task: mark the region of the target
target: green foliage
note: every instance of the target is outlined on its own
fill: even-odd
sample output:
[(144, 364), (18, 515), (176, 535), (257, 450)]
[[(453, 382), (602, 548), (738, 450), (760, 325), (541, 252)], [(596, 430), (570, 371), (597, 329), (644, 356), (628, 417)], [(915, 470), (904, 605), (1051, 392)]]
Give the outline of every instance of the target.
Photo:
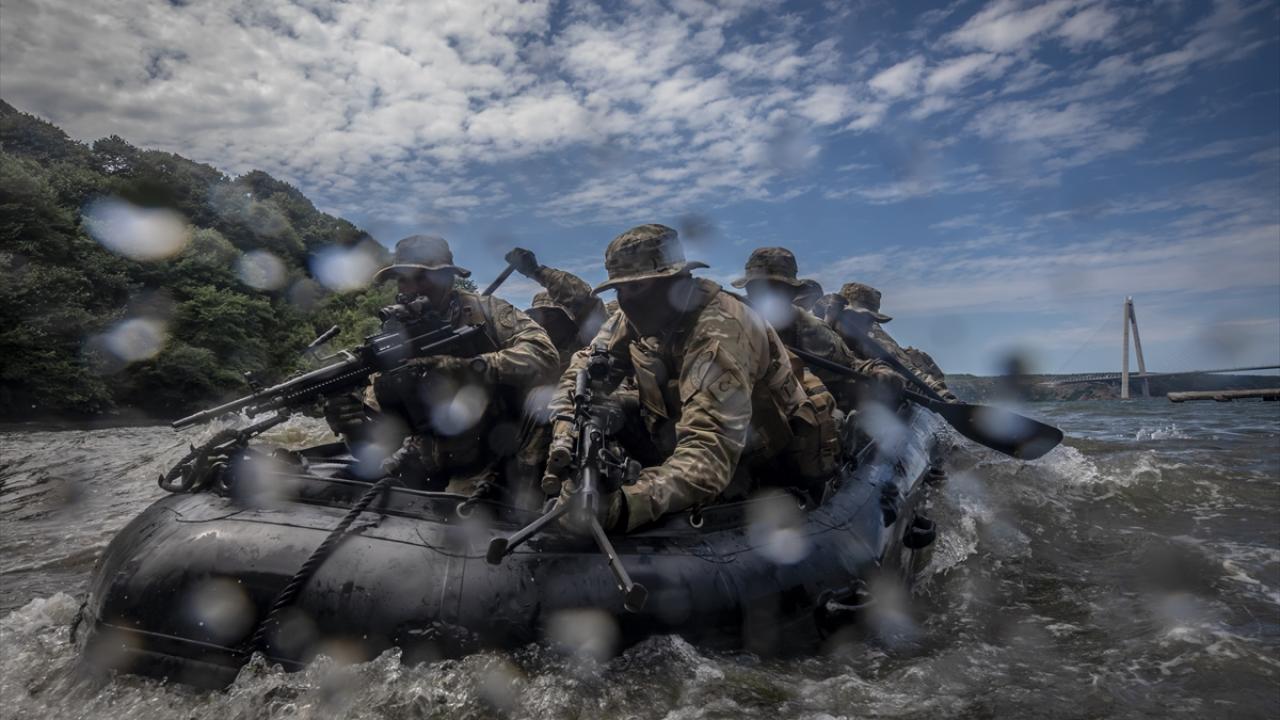
[[(393, 301), (394, 288), (388, 285), (347, 294), (329, 294), (308, 277), (307, 260), (310, 253), (328, 246), (366, 244), (386, 254), (365, 232), (346, 221), (321, 212), (296, 188), (257, 170), (234, 180), (214, 168), (170, 153), (139, 149), (116, 135), (85, 145), (70, 139), (59, 128), (0, 102), (0, 357), (0, 417), (14, 418), (93, 414), (128, 406), (171, 417), (245, 391), (243, 373), (250, 370), (274, 381), (300, 369), (300, 350), (320, 332), (337, 323), (344, 331), (329, 347), (352, 346), (377, 329), (375, 310)], [(138, 207), (172, 209), (190, 225), (190, 241), (172, 257), (143, 261), (118, 255), (95, 242), (82, 227), (81, 209), (101, 197), (120, 198)], [(165, 331), (157, 353), (146, 352), (146, 342), (125, 334), (126, 343), (141, 343), (146, 359), (116, 358), (107, 339), (129, 318), (146, 318)], [(244, 252), (268, 250), (281, 262), (282, 281), (264, 290), (246, 285), (237, 265)]]

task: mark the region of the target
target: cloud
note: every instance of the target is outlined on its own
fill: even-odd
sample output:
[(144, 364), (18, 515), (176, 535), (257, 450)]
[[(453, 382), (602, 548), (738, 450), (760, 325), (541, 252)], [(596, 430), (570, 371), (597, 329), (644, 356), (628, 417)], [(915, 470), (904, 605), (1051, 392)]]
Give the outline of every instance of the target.
[[(576, 165), (572, 174), (551, 176), (558, 201), (538, 206), (568, 216), (627, 206), (641, 212), (715, 195), (724, 200), (784, 196), (776, 182), (815, 157), (827, 126), (874, 127), (884, 107), (856, 95), (834, 37), (798, 38), (792, 26), (759, 33), (741, 23), (771, 8), (734, 2), (631, 3), (609, 11), (590, 4), (566, 4), (554, 23), (550, 3), (485, 0), (457, 4), (362, 0), (336, 5), (287, 3), (159, 5), (141, 0), (106, 3), (16, 1), (5, 6), (3, 75), (6, 99), (59, 123), (75, 136), (90, 139), (119, 131), (135, 144), (172, 150), (237, 173), (260, 168), (305, 188), (321, 206), (413, 222), (459, 222), (481, 207), (510, 197), (508, 166), (543, 161), (560, 153), (584, 153), (603, 161)], [(635, 178), (650, 172), (661, 181), (635, 194)], [(624, 177), (609, 168), (624, 158), (635, 169)], [(683, 177), (659, 168), (691, 168)], [(555, 188), (567, 179), (583, 187)]]
[(999, 76), (1012, 61), (1008, 58), (1001, 58), (992, 53), (975, 53), (946, 61), (931, 71), (925, 81), (924, 86), (926, 91), (932, 93), (954, 91), (966, 85), (981, 76), (990, 77)]
[(918, 85), (925, 66), (925, 61), (923, 57), (917, 56), (896, 64), (876, 74), (868, 83), (871, 88), (890, 98), (895, 98), (914, 93)]
[[(1274, 201), (1278, 179), (1273, 168), (1259, 173), (1197, 183), (1162, 191), (1159, 197), (1141, 198), (1028, 220), (1011, 228), (999, 228), (989, 214), (961, 216), (932, 225), (933, 229), (951, 231), (956, 239), (938, 243), (923, 254), (910, 247), (875, 254), (876, 262), (868, 264), (862, 255), (828, 262), (816, 275), (826, 285), (858, 278), (885, 290), (887, 312), (905, 317), (1015, 308), (1020, 312), (1049, 311), (1074, 304), (1141, 293), (1208, 297), (1220, 292), (1280, 288), (1280, 208)], [(1141, 213), (1152, 215), (1134, 230), (1096, 230), (1106, 218)], [(1074, 220), (1078, 228), (1047, 223)], [(861, 268), (854, 277), (843, 269)]]
[(1100, 41), (1107, 37), (1120, 21), (1119, 16), (1103, 6), (1094, 6), (1082, 10), (1072, 16), (1059, 27), (1057, 34), (1071, 47), (1077, 49), (1089, 43)]
[(1070, 11), (1084, 4), (1070, 0), (1056, 0), (1042, 4), (1029, 6), (1025, 3), (1014, 0), (995, 0), (946, 37), (945, 41), (953, 45), (964, 47), (976, 47), (992, 52), (1010, 52), (1023, 49), (1038, 36), (1057, 26)]

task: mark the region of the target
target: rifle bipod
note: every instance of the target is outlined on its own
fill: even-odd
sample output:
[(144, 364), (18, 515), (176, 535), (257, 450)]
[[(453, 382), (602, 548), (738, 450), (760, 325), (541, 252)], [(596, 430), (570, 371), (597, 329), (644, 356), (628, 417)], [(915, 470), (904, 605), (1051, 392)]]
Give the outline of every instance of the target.
[[(633, 613), (642, 610), (647, 600), (648, 592), (644, 585), (633, 581), (623, 565), (614, 547), (593, 511), (588, 516), (587, 521), (596, 546), (607, 559), (609, 567), (624, 598), (624, 609)], [(568, 513), (571, 507), (570, 503), (561, 503), (506, 539), (499, 536), (491, 540), (486, 555), (487, 562), (496, 565), (500, 564), (504, 558), (551, 523)]]

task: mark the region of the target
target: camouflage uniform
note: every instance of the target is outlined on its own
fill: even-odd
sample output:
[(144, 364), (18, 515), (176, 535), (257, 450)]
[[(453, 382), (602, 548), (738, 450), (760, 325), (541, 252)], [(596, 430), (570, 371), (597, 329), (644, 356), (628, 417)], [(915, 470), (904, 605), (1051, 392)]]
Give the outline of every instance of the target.
[[(434, 484), (449, 477), (448, 491), (464, 493), (473, 490), (477, 481), (494, 478), (503, 460), (511, 458), (518, 448), (525, 395), (534, 387), (549, 382), (556, 372), (557, 353), (546, 332), (524, 313), (502, 299), (454, 288), (446, 294), (444, 306), (436, 315), (454, 329), (483, 324), (483, 333), (450, 348), (445, 355), (411, 359), (409, 368), (392, 373), (375, 375), (362, 396), (366, 405), (376, 412), (390, 413), (407, 423), (410, 434), (404, 446), (414, 452)], [(450, 269), (463, 277), (470, 273), (454, 265), (451, 252), (443, 239), (416, 235), (397, 244), (394, 264), (380, 271), (374, 280), (390, 279), (397, 271)], [(487, 395), (483, 416), (466, 429), (443, 428), (434, 410), (457, 400), (459, 391), (468, 385), (484, 389)], [(415, 365), (429, 372), (414, 371)], [(465, 364), (459, 358), (471, 359)]]
[[(545, 290), (534, 294), (530, 307), (526, 312), (533, 320), (550, 332), (549, 324), (557, 318), (567, 324), (576, 325), (570, 312), (564, 305), (555, 301)], [(556, 374), (557, 378), (563, 373), (574, 353), (586, 343), (578, 341), (576, 332), (555, 343), (560, 359)], [(554, 343), (556, 337), (552, 337)]]
[[(868, 314), (873, 321), (869, 325), (868, 336), (908, 368), (913, 370), (936, 392), (948, 401), (956, 398), (947, 387), (940, 369), (930, 358), (929, 364), (932, 368), (920, 365), (918, 356), (914, 357), (900, 346), (883, 328), (880, 324), (889, 322), (892, 318), (880, 312), (881, 292), (873, 287), (860, 283), (846, 283), (841, 289), (839, 295), (845, 309)], [(855, 338), (846, 337), (851, 346), (856, 346), (859, 341)], [(868, 357), (874, 353), (866, 352), (861, 354)]]
[(598, 296), (592, 294), (590, 285), (575, 275), (566, 271), (545, 266), (540, 266), (528, 276), (537, 282), (545, 289), (549, 301), (560, 307), (579, 328), (578, 339), (578, 348), (587, 344), (595, 335), (606, 318), (605, 306)]
[[(750, 481), (742, 472), (772, 462), (797, 467), (808, 461), (801, 474), (816, 475), (833, 469), (813, 467), (820, 454), (817, 411), (793, 371), (788, 354), (776, 333), (742, 302), (710, 281), (687, 277), (687, 271), (705, 264), (685, 261), (675, 230), (661, 225), (644, 225), (623, 233), (611, 243), (605, 255), (609, 280), (594, 290), (598, 293), (624, 283), (653, 278), (684, 277), (686, 300), (662, 337), (643, 337), (622, 311), (607, 320), (590, 345), (608, 350), (616, 375), (634, 381), (645, 432), (661, 463), (644, 469), (635, 485), (624, 486), (627, 531), (647, 523), (663, 515), (715, 499), (734, 483), (744, 494)], [(574, 356), (552, 403), (556, 413), (570, 413), (570, 396), (577, 370), (586, 365), (589, 353), (585, 350)], [(572, 428), (562, 421), (556, 423), (557, 442)]]
[[(784, 344), (824, 358), (856, 371), (862, 378), (898, 385), (895, 373), (881, 361), (857, 357), (835, 331), (823, 321), (796, 306), (791, 309), (787, 322), (777, 322), (774, 328)], [(785, 248), (767, 247), (754, 250), (746, 264), (744, 276), (731, 283), (741, 289), (755, 279), (781, 283), (802, 290), (814, 281), (797, 280), (797, 264), (793, 253)], [(841, 411), (849, 412), (857, 406), (861, 389), (859, 379), (818, 367), (809, 369), (832, 395)], [(793, 362), (803, 364), (802, 360), (793, 356)]]

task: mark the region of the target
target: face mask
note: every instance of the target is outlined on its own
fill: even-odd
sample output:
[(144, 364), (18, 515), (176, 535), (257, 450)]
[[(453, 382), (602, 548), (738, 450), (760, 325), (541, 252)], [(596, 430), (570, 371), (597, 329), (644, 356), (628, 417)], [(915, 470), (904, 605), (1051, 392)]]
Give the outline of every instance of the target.
[(748, 285), (748, 299), (753, 309), (771, 325), (780, 330), (790, 326), (794, 319), (794, 308), (791, 295), (781, 292), (767, 283), (754, 284)]

